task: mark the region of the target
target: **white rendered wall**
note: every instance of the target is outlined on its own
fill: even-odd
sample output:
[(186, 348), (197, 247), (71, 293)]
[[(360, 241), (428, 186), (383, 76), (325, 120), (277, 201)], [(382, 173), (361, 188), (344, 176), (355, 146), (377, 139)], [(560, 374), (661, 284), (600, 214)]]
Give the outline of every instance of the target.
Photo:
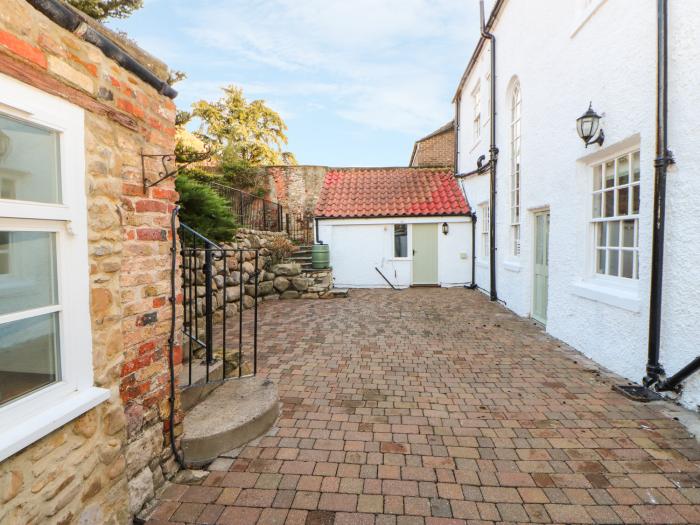
[[(471, 224), (466, 217), (431, 217), (421, 218), (347, 219), (318, 221), (318, 236), (320, 240), (329, 245), (331, 265), (333, 269), (335, 287), (374, 288), (384, 288), (389, 286), (375, 269), (377, 266), (395, 287), (407, 287), (411, 285), (412, 273), (412, 224), (421, 223), (433, 224), (436, 228), (438, 243), (438, 281), (440, 286), (461, 286), (471, 283)], [(408, 258), (394, 258), (394, 224), (408, 224)], [(442, 234), (442, 225), (446, 221), (450, 227), (447, 235)]]
[[(497, 145), (500, 151), (497, 175), (497, 291), (500, 300), (521, 316), (530, 316), (532, 292), (533, 211), (546, 207), (551, 211), (548, 320), (546, 330), (617, 373), (639, 382), (645, 373), (649, 305), (653, 186), (653, 163), (655, 155), (656, 39), (656, 3), (633, 0), (595, 0), (591, 12), (582, 13), (580, 0), (533, 0), (526, 2), (510, 1), (505, 5), (493, 30), (497, 40)], [(697, 355), (700, 335), (700, 181), (700, 136), (696, 130), (700, 117), (700, 67), (700, 43), (695, 26), (700, 17), (700, 2), (669, 2), (669, 143), (677, 162), (668, 175), (661, 360), (668, 374), (674, 373)], [(590, 163), (637, 144), (641, 152), (640, 278), (629, 291), (596, 288), (590, 262)], [(480, 155), (488, 155), (488, 44), (467, 81), (460, 102), (459, 173), (473, 170)], [(516, 75), (522, 90), (521, 256), (512, 256), (510, 238), (510, 139), (509, 86)], [(602, 116), (605, 145), (585, 148), (575, 131), (575, 119), (587, 109), (589, 101)], [(467, 197), (478, 213), (480, 203), (489, 199), (488, 174), (466, 178), (463, 183)], [(476, 142), (472, 139), (472, 89), (478, 79), (482, 87), (482, 138)], [(687, 381), (681, 401), (694, 409), (700, 402), (700, 373)], [(477, 258), (477, 285), (489, 289), (488, 261)]]

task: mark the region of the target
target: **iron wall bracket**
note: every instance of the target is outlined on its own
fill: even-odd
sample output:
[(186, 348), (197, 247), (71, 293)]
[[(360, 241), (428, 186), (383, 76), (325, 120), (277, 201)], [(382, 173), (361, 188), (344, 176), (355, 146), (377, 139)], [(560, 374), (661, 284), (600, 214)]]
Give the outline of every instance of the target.
[[(155, 186), (165, 180), (176, 176), (185, 168), (194, 163), (203, 161), (207, 159), (211, 156), (211, 148), (207, 147), (204, 152), (190, 153), (185, 155), (172, 153), (164, 154), (146, 154), (141, 151), (142, 176), (144, 193), (147, 189)], [(159, 170), (157, 179), (150, 182), (146, 176), (146, 159), (159, 159), (163, 170)], [(173, 169), (170, 167), (173, 163), (177, 166)]]

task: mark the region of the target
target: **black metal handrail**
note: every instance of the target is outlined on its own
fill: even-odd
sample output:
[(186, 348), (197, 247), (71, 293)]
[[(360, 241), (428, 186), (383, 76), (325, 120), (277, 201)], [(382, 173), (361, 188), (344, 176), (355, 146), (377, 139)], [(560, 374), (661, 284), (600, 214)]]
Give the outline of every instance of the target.
[[(185, 338), (183, 348), (188, 360), (187, 381), (181, 381), (182, 386), (191, 386), (197, 384), (222, 382), (233, 377), (245, 377), (257, 374), (257, 338), (260, 259), (259, 250), (251, 248), (230, 248), (216, 244), (186, 225), (181, 223), (179, 228), (183, 303), (183, 330)], [(252, 336), (252, 373), (244, 375), (244, 333), (248, 327)], [(237, 335), (238, 342), (236, 365), (237, 374), (227, 374), (227, 353)], [(238, 316), (237, 331), (235, 326), (230, 326), (231, 317), (229, 306), (237, 303)], [(253, 283), (253, 303), (246, 308), (246, 292), (244, 287)], [(244, 313), (246, 309), (252, 310), (253, 317), (252, 326), (244, 322)], [(221, 356), (215, 355), (215, 344), (220, 340)], [(201, 375), (203, 365), (203, 377), (196, 377), (195, 369)], [(251, 264), (253, 269), (246, 268), (245, 264)], [(203, 360), (198, 364), (194, 363), (199, 359)]]

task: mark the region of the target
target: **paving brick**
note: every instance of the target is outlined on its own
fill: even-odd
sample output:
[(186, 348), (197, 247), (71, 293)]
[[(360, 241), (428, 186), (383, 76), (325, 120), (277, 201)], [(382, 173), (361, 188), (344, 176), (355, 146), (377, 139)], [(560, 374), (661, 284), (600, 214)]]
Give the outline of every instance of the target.
[(679, 423), (664, 416), (656, 406), (638, 404), (611, 392), (609, 383), (575, 363), (578, 355), (525, 320), (517, 318), (478, 293), (457, 289), (408, 289), (399, 294), (382, 290), (354, 290), (350, 298), (340, 301), (267, 302), (260, 308), (259, 373), (277, 383), (283, 403), (283, 413), (275, 428), (259, 441), (215, 461), (201, 486), (171, 485), (163, 493), (152, 523), (208, 521), (221, 510), (218, 520), (223, 524), (266, 523), (296, 525), (330, 525), (374, 518), (374, 525), (432, 525), (499, 522), (538, 523), (699, 523), (700, 498), (697, 470), (700, 448)]

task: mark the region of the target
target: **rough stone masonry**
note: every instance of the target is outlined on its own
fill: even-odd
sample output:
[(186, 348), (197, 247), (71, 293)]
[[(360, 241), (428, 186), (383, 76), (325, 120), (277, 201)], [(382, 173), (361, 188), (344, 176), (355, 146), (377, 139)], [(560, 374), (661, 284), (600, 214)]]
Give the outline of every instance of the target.
[[(174, 151), (174, 103), (103, 55), (101, 51), (53, 23), (23, 0), (3, 0), (0, 12), (0, 72), (84, 108), (85, 114), (86, 193), (88, 197), (89, 251), (94, 375), (96, 384), (113, 392), (109, 400), (0, 463), (0, 524), (126, 524), (176, 469), (167, 443), (168, 377), (170, 213), (178, 197), (171, 180), (143, 192), (140, 153), (168, 153)], [(126, 42), (119, 43), (160, 78), (168, 76), (166, 67)], [(147, 177), (156, 178), (158, 165), (147, 165)]]

